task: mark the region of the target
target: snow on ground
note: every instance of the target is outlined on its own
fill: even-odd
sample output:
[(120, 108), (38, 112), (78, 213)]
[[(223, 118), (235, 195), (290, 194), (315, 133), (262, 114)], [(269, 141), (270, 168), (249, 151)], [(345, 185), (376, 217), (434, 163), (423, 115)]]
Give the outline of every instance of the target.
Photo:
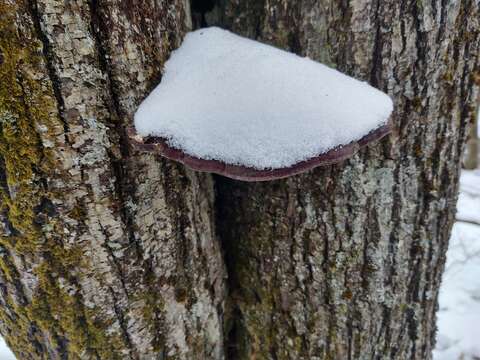
[(215, 27), (197, 30), (188, 34), (180, 48), (173, 52), (165, 67), (161, 83), (140, 106), (135, 116), (136, 133), (143, 136), (154, 135), (165, 138), (170, 146), (201, 159), (218, 160), (228, 164), (241, 165), (258, 169), (272, 169), (288, 167), (326, 152), (338, 146), (358, 140), (386, 123), (393, 109), (392, 100), (385, 94), (364, 82), (359, 81), (317, 62), (234, 34)]
[(0, 359), (3, 360), (13, 360), (17, 359), (15, 357), (7, 346), (5, 342), (1, 336), (0, 337)]
[(473, 171), (464, 171), (461, 178), (460, 183), (461, 191), (459, 195), (459, 199), (457, 213), (457, 219), (466, 222), (480, 223), (480, 169)]
[(457, 217), (458, 221), (454, 226), (447, 256), (447, 263), (440, 291), (439, 302), (437, 344), (434, 354), (434, 360), (476, 360), (480, 358), (480, 226), (473, 223), (480, 223), (480, 170), (473, 171), (463, 171), (460, 183), (460, 194), (457, 206)]

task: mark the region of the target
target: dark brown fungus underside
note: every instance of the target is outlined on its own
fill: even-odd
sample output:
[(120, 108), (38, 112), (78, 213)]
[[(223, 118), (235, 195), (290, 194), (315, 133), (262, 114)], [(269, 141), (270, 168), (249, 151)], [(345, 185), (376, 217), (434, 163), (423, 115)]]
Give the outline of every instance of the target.
[(354, 155), (358, 150), (368, 144), (376, 142), (391, 132), (391, 121), (388, 121), (386, 124), (370, 132), (370, 133), (358, 140), (342, 146), (337, 147), (327, 152), (307, 160), (300, 162), (288, 167), (275, 169), (263, 169), (261, 170), (250, 167), (229, 164), (216, 160), (210, 160), (198, 158), (185, 153), (181, 150), (170, 147), (164, 138), (150, 136), (144, 137), (138, 135), (133, 127), (128, 130), (129, 137), (131, 142), (134, 147), (142, 151), (152, 152), (157, 153), (167, 158), (181, 163), (194, 170), (199, 171), (219, 174), (233, 179), (252, 182), (257, 181), (269, 181), (284, 178), (306, 172), (316, 167), (329, 165), (337, 163), (347, 159)]

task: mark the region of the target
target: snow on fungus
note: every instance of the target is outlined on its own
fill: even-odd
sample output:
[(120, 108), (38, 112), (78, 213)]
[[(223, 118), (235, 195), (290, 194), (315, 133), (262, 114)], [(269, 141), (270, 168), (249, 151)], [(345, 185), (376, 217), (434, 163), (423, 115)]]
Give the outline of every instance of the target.
[(212, 172), (236, 179), (248, 181), (272, 180), (304, 172), (317, 166), (335, 163), (352, 156), (360, 147), (389, 133), (393, 103), (387, 95), (364, 82), (359, 81), (315, 61), (213, 27), (198, 30), (187, 34), (180, 48), (173, 52), (166, 64), (160, 85), (143, 101), (135, 115), (135, 129), (130, 129), (130, 139), (140, 149), (157, 152), (166, 157), (178, 161), (195, 170)]

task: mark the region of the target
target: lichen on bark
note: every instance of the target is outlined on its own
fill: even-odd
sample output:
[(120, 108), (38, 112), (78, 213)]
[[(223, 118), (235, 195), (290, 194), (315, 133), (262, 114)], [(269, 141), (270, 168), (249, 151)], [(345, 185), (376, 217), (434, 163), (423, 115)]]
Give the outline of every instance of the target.
[[(141, 44), (151, 53), (157, 52), (157, 59), (151, 59), (135, 52), (123, 52), (114, 59), (126, 62), (135, 59), (144, 60), (131, 63), (130, 71), (137, 63), (137, 94), (116, 84), (115, 72), (119, 67), (109, 63), (110, 39), (97, 37), (103, 14), (95, 2), (24, 1), (18, 2), (2, 1), (1, 45), (2, 59), (2, 143), (2, 210), (4, 255), (1, 262), (6, 290), (2, 294), (4, 326), (1, 331), (19, 358), (151, 358), (160, 353), (184, 357), (200, 349), (206, 353), (219, 354), (221, 347), (218, 338), (222, 293), (222, 261), (211, 231), (211, 182), (205, 177), (190, 173), (147, 155), (132, 155), (122, 139), (122, 131), (115, 128), (129, 117), (159, 71), (158, 58), (163, 59), (185, 27), (177, 18), (186, 18), (181, 3), (173, 4), (166, 13), (170, 25), (180, 28), (159, 34), (161, 40), (168, 34), (170, 43), (162, 42), (155, 52), (145, 43)], [(163, 22), (159, 13), (141, 4), (138, 9), (123, 6), (121, 11), (137, 12), (132, 21), (145, 22), (143, 10)], [(134, 49), (134, 33), (130, 42), (123, 33), (122, 46)], [(202, 257), (217, 257), (217, 262), (205, 267)], [(192, 330), (203, 327), (207, 336), (196, 335)], [(193, 294), (185, 292), (190, 286), (199, 289)], [(167, 168), (171, 175), (163, 174), (160, 168)], [(151, 192), (163, 194), (152, 200)], [(122, 103), (123, 98), (134, 104)]]
[(339, 1), (234, 1), (219, 1), (217, 23), (234, 31), (330, 64), (354, 77), (367, 81), (390, 94), (395, 101), (394, 134), (380, 144), (362, 151), (344, 164), (315, 170), (308, 174), (269, 184), (242, 184), (217, 177), (220, 233), (226, 248), (233, 325), (229, 329), (234, 358), (316, 359), (429, 358), (434, 344), (436, 303), (455, 206), (459, 166), (468, 122), (476, 103), (479, 90), (473, 79), (479, 68), (479, 15), (479, 5), (474, 1), (455, 2)]
[[(1, 130), (0, 150), (3, 166), (4, 185), (1, 190), (4, 231), (1, 238), (3, 253), (1, 264), (3, 277), (7, 279), (2, 298), (5, 308), (2, 314), (3, 335), (20, 358), (46, 355), (49, 343), (61, 348), (67, 336), (72, 343), (81, 335), (78, 331), (86, 317), (71, 310), (71, 305), (80, 301), (59, 287), (52, 277), (71, 278), (70, 269), (80, 264), (81, 249), (64, 247), (59, 236), (48, 236), (64, 229), (54, 221), (56, 209), (52, 201), (59, 202), (62, 197), (48, 186), (47, 180), (61, 170), (58, 166), (58, 149), (52, 149), (52, 140), (63, 132), (63, 125), (57, 111), (57, 104), (45, 64), (42, 44), (35, 34), (35, 27), (28, 15), (30, 10), (28, 2), (12, 2), (2, 1), (0, 5), (2, 15), (0, 21), (0, 50), (2, 54), (0, 96)], [(82, 349), (87, 348), (89, 334), (85, 332), (85, 339), (77, 346)], [(108, 340), (100, 345), (107, 349)]]

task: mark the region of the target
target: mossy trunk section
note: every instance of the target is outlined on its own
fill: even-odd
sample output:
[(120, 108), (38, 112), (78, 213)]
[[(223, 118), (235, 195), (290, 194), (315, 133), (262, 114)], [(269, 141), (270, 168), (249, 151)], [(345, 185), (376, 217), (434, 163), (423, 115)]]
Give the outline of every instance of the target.
[(222, 330), (226, 275), (219, 243), (214, 235), (213, 184), (211, 176), (194, 173), (158, 157), (132, 152), (126, 140), (125, 129), (131, 123), (134, 110), (158, 81), (163, 63), (190, 27), (190, 10), (182, 0), (165, 2), (0, 0), (0, 48), (2, 60), (0, 74), (0, 138), (2, 221), (0, 284), (0, 330), (19, 359), (109, 359), (220, 358), (223, 353)]
[[(125, 1), (121, 0), (0, 0), (0, 332), (20, 359), (429, 359), (434, 342), (436, 302), (455, 206), (460, 161), (469, 124), (474, 119), (479, 91), (480, 11), (478, 1), (315, 0), (218, 0), (211, 12), (191, 14), (191, 9), (211, 10), (198, 1), (178, 0)], [(131, 123), (136, 107), (161, 78), (162, 65), (192, 26), (216, 25), (326, 63), (389, 93), (395, 101), (394, 134), (348, 161), (280, 181), (250, 184), (194, 172), (157, 156), (137, 152), (129, 146), (125, 130)]]

